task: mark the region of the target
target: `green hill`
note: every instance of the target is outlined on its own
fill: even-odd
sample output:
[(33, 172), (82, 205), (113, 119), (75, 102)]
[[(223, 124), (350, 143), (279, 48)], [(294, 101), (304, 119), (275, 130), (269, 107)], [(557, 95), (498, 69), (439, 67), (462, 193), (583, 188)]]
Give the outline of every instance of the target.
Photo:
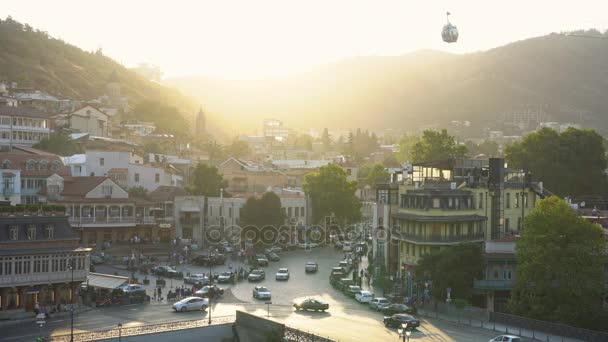
[[(133, 72), (101, 53), (84, 51), (59, 39), (52, 38), (46, 33), (8, 18), (0, 21), (0, 80), (16, 82), (22, 87), (31, 87), (52, 93), (80, 100), (91, 100), (104, 94), (105, 86), (113, 73), (121, 85), (121, 94), (129, 98), (131, 106), (136, 107), (138, 103), (145, 101), (155, 101), (177, 108), (182, 116), (188, 121), (192, 120), (193, 116), (199, 109), (199, 102), (175, 89), (148, 80)], [(179, 124), (174, 128), (178, 131), (188, 128), (188, 124)], [(160, 122), (156, 125), (166, 124), (166, 122)], [(138, 119), (146, 120), (146, 116)], [(149, 118), (152, 122), (157, 118)]]
[[(431, 51), (423, 51), (396, 57), (360, 57), (323, 66), (309, 72), (282, 78), (254, 81), (222, 81), (205, 78), (185, 78), (171, 80), (171, 84), (200, 99), (204, 99), (207, 107), (244, 126), (259, 125), (262, 119), (269, 116), (284, 120), (289, 127), (380, 128), (398, 128), (414, 130), (420, 127), (444, 127), (452, 120), (470, 120), (477, 127), (492, 127), (502, 122), (504, 113), (542, 109), (545, 121), (575, 122), (587, 127), (597, 128), (604, 132), (608, 131), (608, 102), (605, 97), (608, 91), (608, 40), (584, 38), (552, 34), (545, 36), (524, 40), (486, 51), (460, 55)], [(597, 31), (585, 33), (599, 35)], [(236, 98), (240, 101), (229, 101)]]

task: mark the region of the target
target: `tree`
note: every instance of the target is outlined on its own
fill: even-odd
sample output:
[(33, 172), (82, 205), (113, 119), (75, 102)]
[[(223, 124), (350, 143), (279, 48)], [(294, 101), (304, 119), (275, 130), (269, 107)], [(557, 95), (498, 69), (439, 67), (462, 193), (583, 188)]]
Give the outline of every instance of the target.
[(401, 166), (398, 160), (397, 159), (395, 154), (391, 154), (384, 158), (384, 159), (382, 163), (383, 166), (387, 168), (396, 168)]
[(444, 301), (447, 297), (447, 288), (452, 288), (453, 299), (462, 299), (470, 302), (473, 292), (472, 293), (474, 279), (478, 279), (482, 276), (484, 267), (483, 262), (482, 248), (479, 244), (471, 243), (463, 243), (455, 246), (446, 248), (437, 252), (426, 254), (420, 260), (416, 269), (416, 277), (421, 280), (432, 280), (431, 294), (433, 298), (439, 301)]
[(128, 191), (129, 197), (146, 198), (148, 193), (147, 189), (142, 186), (137, 186), (139, 187), (133, 187), (128, 189)]
[(188, 123), (177, 108), (155, 100), (145, 100), (136, 104), (132, 111), (130, 112), (129, 117), (130, 118), (141, 121), (152, 121), (160, 129), (162, 128), (163, 131), (178, 135), (182, 137), (190, 135), (190, 129)]
[(447, 130), (444, 129), (440, 131), (430, 130), (425, 130), (423, 133), (422, 139), (413, 146), (411, 153), (413, 162), (421, 162), (460, 158), (464, 158), (467, 152), (465, 145), (457, 145), (453, 136), (448, 135)]
[(211, 160), (221, 160), (225, 159), (225, 149), (223, 145), (214, 140), (210, 141), (208, 141), (203, 145), (202, 149), (208, 152)]
[(241, 222), (244, 228), (241, 232), (241, 237), (244, 242), (248, 237), (255, 236), (253, 243), (256, 249), (260, 250), (265, 245), (275, 243), (278, 239), (278, 234), (279, 228), (285, 223), (285, 214), (281, 206), (280, 198), (273, 192), (265, 192), (260, 199), (251, 196), (247, 201), (241, 210), (240, 217)]
[(472, 141), (468, 140), (465, 144), (466, 148), (467, 148), (468, 156), (472, 158), (480, 154), (483, 154), (489, 157), (492, 156), (498, 156), (499, 154), (498, 147), (499, 149), (498, 143), (491, 140), (483, 140), (480, 144), (476, 144)]
[(68, 156), (79, 153), (82, 153), (82, 149), (81, 146), (74, 142), (68, 135), (60, 133), (52, 133), (48, 139), (44, 139), (37, 143), (32, 146), (34, 148), (63, 156)]
[(398, 161), (403, 162), (409, 161), (412, 162), (413, 158), (412, 154), (413, 148), (420, 140), (419, 136), (403, 135), (399, 143), (399, 151), (396, 156)]
[(514, 143), (506, 148), (506, 159), (511, 167), (520, 168), (531, 171), (535, 179), (542, 180), (546, 188), (562, 196), (572, 196), (596, 194), (602, 194), (606, 188), (606, 177), (603, 173), (607, 166), (607, 161), (602, 137), (593, 130), (580, 130), (571, 128), (560, 134), (548, 127), (528, 135), (520, 142)]
[(604, 230), (599, 226), (581, 217), (570, 208), (568, 204), (556, 196), (538, 201), (535, 208), (525, 219), (525, 228), (516, 246), (517, 268), (517, 280), (508, 306), (514, 314), (545, 320), (589, 328), (601, 328), (600, 323), (602, 318), (599, 314), (602, 310), (601, 295), (604, 285), (604, 266), (607, 260), (606, 253), (608, 246)]
[(227, 188), (227, 183), (219, 172), (215, 166), (202, 163), (197, 165), (192, 174), (191, 183), (188, 187), (189, 192), (193, 195), (202, 196), (216, 197), (220, 195), (220, 188)]
[(365, 179), (365, 183), (374, 189), (375, 189), (378, 182), (388, 182), (390, 178), (389, 172), (385, 169), (383, 165), (379, 164), (375, 164), (371, 169), (367, 175)]
[(227, 155), (230, 156), (237, 158), (242, 158), (247, 156), (251, 153), (250, 152), (249, 146), (247, 142), (239, 140), (236, 140), (232, 142), (232, 143), (227, 149)]
[(317, 223), (321, 222), (327, 216), (334, 215), (339, 222), (345, 223), (358, 221), (361, 216), (360, 208), (361, 204), (355, 195), (357, 188), (357, 181), (348, 181), (346, 173), (338, 164), (329, 164), (320, 168), (319, 171), (307, 174), (305, 178), (304, 191), (310, 196), (312, 203), (313, 221)]

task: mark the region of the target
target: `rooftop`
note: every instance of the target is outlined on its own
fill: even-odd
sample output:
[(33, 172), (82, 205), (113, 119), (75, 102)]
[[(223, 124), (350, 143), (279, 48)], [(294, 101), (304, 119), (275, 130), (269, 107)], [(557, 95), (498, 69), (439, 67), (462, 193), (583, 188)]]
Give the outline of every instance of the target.
[(24, 107), (0, 106), (0, 115), (11, 116), (25, 117), (34, 118), (41, 118), (46, 119), (50, 118), (51, 114), (34, 108)]

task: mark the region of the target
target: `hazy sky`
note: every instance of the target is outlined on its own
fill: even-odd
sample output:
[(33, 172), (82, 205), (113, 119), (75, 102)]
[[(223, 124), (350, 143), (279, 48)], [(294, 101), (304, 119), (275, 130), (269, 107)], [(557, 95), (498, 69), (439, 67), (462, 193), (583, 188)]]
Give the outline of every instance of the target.
[[(86, 50), (102, 48), (105, 54), (130, 67), (145, 62), (160, 65), (166, 76), (205, 75), (236, 79), (273, 76), (309, 69), (313, 66), (359, 55), (397, 55), (420, 49), (429, 48), (459, 53), (488, 49), (514, 41), (558, 31), (595, 27), (604, 30), (608, 24), (608, 0), (563, 1), (559, 0), (465, 0), (455, 1), (433, 0), (364, 0), (241, 0), (174, 0), (170, 1), (142, 0), (20, 0), (16, 1), (0, 0), (0, 17), (11, 15), (14, 19), (46, 31)], [(460, 30), (460, 41), (454, 45), (441, 42), (440, 32), (448, 9), (452, 14), (451, 20)]]

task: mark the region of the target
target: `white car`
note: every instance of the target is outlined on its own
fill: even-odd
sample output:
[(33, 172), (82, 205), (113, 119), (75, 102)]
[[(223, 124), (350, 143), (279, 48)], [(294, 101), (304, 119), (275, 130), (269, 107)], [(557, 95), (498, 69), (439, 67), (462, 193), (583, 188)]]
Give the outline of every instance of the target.
[(379, 298), (374, 298), (370, 300), (369, 305), (370, 308), (373, 309), (380, 311), (381, 310), (388, 306), (390, 303), (390, 301), (386, 298), (381, 297)]
[(373, 295), (371, 292), (367, 291), (361, 291), (361, 292), (356, 294), (355, 297), (356, 300), (361, 303), (371, 303), (369, 302), (373, 299)]
[(206, 310), (209, 305), (209, 300), (205, 298), (195, 297), (188, 297), (175, 303), (172, 307), (176, 312), (184, 312), (194, 310)]
[(203, 274), (192, 274), (189, 276), (184, 278), (184, 283), (187, 284), (192, 284), (207, 285), (209, 282), (209, 278)]
[(489, 342), (521, 342), (521, 338), (517, 336), (509, 335), (502, 335), (490, 340)]
[(217, 279), (218, 283), (227, 283), (232, 281), (233, 279), (233, 275), (229, 272), (222, 272), (218, 277)]
[(275, 278), (277, 280), (289, 280), (290, 275), (288, 269), (286, 268), (279, 268), (277, 272)]
[(257, 299), (271, 299), (271, 293), (266, 287), (260, 286), (255, 286), (253, 290), (253, 297)]
[(347, 241), (344, 242), (342, 247), (344, 252), (351, 252), (352, 250), (352, 243)]

